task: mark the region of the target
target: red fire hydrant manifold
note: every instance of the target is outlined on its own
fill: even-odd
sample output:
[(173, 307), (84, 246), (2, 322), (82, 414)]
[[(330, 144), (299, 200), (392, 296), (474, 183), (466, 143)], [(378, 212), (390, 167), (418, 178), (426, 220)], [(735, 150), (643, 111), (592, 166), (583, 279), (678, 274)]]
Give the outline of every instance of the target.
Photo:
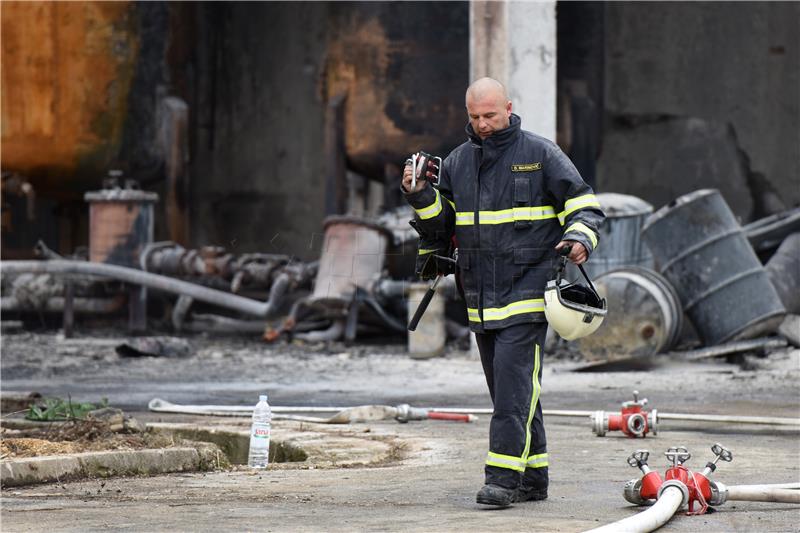
[(650, 505), (655, 502), (665, 489), (670, 486), (675, 486), (680, 489), (683, 495), (682, 507), (688, 506), (687, 515), (704, 514), (710, 505), (719, 505), (727, 501), (728, 492), (726, 486), (709, 479), (710, 474), (716, 470), (716, 464), (720, 459), (729, 462), (733, 459), (731, 452), (718, 442), (710, 448), (716, 457), (708, 463), (701, 473), (693, 472), (683, 465), (691, 456), (686, 447), (671, 447), (664, 454), (673, 465), (666, 470), (663, 480), (659, 473), (650, 469), (647, 464), (650, 453), (646, 450), (638, 450), (628, 458), (628, 464), (633, 467), (637, 467), (644, 473), (641, 479), (633, 479), (626, 483), (623, 492), (624, 497), (628, 502), (638, 505)]
[(639, 400), (639, 391), (633, 391), (633, 401), (622, 402), (622, 409), (620, 414), (612, 414), (601, 411), (594, 412), (591, 416), (593, 432), (598, 436), (603, 436), (609, 431), (621, 431), (629, 437), (644, 437), (651, 431), (653, 435), (657, 435), (657, 409), (648, 412), (643, 409), (648, 402), (647, 398)]

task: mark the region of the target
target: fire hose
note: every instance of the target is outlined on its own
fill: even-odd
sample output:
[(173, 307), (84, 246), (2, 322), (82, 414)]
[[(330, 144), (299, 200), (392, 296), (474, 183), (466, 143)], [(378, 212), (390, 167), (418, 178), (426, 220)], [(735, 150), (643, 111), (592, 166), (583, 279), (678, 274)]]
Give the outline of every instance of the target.
[[(665, 488), (654, 505), (643, 511), (633, 516), (587, 531), (586, 533), (641, 533), (653, 531), (667, 523), (684, 504), (684, 493), (680, 486), (672, 485)], [(794, 503), (800, 503), (800, 483), (760, 485), (743, 485), (727, 487), (728, 495), (727, 500), (759, 502)]]
[[(743, 485), (727, 486), (727, 500), (759, 502), (791, 503), (800, 504), (800, 483), (789, 483), (785, 484)], [(722, 485), (720, 482), (716, 485)]]
[(587, 531), (586, 533), (634, 533), (654, 531), (667, 523), (684, 503), (685, 499), (684, 491), (678, 486), (674, 485), (666, 488), (654, 505), (646, 510), (635, 515), (604, 526)]
[[(659, 418), (678, 420), (765, 425), (800, 426), (800, 419), (793, 418), (742, 416), (706, 415), (669, 413), (658, 413)], [(151, 400), (152, 405), (163, 409), (150, 409), (183, 414), (190, 414), (216, 416), (251, 416), (252, 406), (208, 405), (183, 405), (175, 404), (159, 399)], [(271, 410), (275, 413), (337, 413), (353, 407), (323, 407), (273, 406)], [(494, 410), (490, 408), (426, 407), (427, 411), (477, 415), (484, 414), (491, 415)], [(594, 411), (556, 410), (550, 410), (545, 409), (542, 413), (546, 416), (576, 417), (587, 418), (594, 414)]]
[(672, 463), (662, 480), (661, 475), (649, 467), (647, 462), (650, 454), (647, 450), (638, 450), (628, 458), (628, 465), (640, 468), (643, 475), (640, 479), (633, 479), (626, 483), (622, 493), (626, 500), (637, 505), (653, 505), (649, 509), (631, 517), (591, 530), (592, 533), (629, 532), (647, 532), (655, 530), (667, 523), (680, 509), (687, 507), (687, 515), (705, 514), (711, 505), (721, 505), (730, 500), (789, 503), (800, 503), (800, 483), (793, 483), (769, 485), (751, 485), (727, 486), (711, 479), (711, 474), (716, 471), (718, 461), (730, 462), (733, 458), (732, 452), (717, 442), (711, 448), (716, 457), (707, 463), (702, 472), (693, 472), (683, 465), (692, 457), (685, 447), (672, 447), (664, 454)]
[[(345, 408), (322, 408), (322, 412), (335, 412), (332, 416), (327, 418), (303, 416), (284, 413), (303, 412), (320, 412), (320, 409), (301, 407), (287, 407), (275, 406), (271, 407), (274, 419), (279, 419), (328, 424), (346, 424), (356, 422), (374, 421), (394, 419), (402, 423), (410, 421), (430, 419), (463, 422), (472, 422), (478, 418), (471, 414), (441, 411), (430, 409), (412, 407), (407, 404), (401, 404), (397, 406), (379, 405), (368, 405)], [(253, 407), (240, 406), (208, 405), (199, 406), (191, 405), (178, 405), (161, 399), (155, 398), (149, 402), (148, 407), (150, 411), (187, 414), (241, 417), (251, 416)]]

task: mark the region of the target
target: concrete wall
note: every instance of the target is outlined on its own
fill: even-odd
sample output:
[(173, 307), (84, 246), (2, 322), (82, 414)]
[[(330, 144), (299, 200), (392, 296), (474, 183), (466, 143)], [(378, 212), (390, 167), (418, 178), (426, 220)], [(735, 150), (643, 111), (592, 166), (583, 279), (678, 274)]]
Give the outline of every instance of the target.
[[(787, 206), (800, 203), (800, 3), (757, 2), (709, 3), (641, 3), (611, 3), (606, 5), (606, 124), (604, 144), (598, 171), (600, 189), (639, 195), (658, 207), (671, 200), (670, 196), (706, 186), (719, 186), (730, 203), (737, 205), (736, 214), (745, 220), (759, 215), (760, 196), (766, 188), (778, 191)], [(727, 161), (713, 161), (712, 154), (730, 153), (731, 147), (720, 150), (713, 148), (722, 139), (742, 151), (739, 175), (728, 176), (732, 181), (726, 190)], [(668, 132), (670, 136), (653, 138), (653, 132)], [(704, 139), (713, 139), (709, 149)], [(655, 149), (642, 151), (643, 144)], [(697, 127), (709, 133), (697, 134)]]
[(556, 17), (554, 0), (522, 1), (493, 1), (478, 0), (470, 2), (470, 81), (486, 76), (493, 77), (505, 85), (515, 113), (522, 117), (522, 128), (552, 140), (556, 140)]

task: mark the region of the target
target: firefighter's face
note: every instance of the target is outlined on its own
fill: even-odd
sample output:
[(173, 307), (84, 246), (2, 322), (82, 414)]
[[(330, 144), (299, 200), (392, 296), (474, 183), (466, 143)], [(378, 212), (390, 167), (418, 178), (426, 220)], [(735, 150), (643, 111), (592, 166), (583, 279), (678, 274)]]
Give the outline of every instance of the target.
[(476, 134), (483, 139), (485, 139), (497, 131), (503, 130), (509, 126), (512, 107), (511, 101), (505, 100), (499, 92), (492, 91), (477, 95), (468, 95), (466, 101), (466, 105), (471, 125)]

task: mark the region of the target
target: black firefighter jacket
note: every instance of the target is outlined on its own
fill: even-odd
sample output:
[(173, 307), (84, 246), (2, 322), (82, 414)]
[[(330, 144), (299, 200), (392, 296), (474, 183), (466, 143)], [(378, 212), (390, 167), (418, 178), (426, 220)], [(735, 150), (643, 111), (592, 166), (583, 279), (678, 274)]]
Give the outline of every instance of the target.
[(416, 212), (416, 227), (421, 234), (418, 258), (424, 262), (429, 256), (446, 254), (453, 236), (458, 249), (457, 274), (464, 292), (470, 328), (476, 332), (507, 327), (519, 323), (544, 321), (543, 289), (557, 265), (558, 254), (553, 247), (562, 239), (579, 241), (591, 253), (598, 245), (598, 229), (605, 217), (591, 188), (587, 185), (566, 155), (551, 141), (521, 129), (521, 119), (512, 113), (509, 127), (483, 140), (467, 125), (469, 140), (455, 149), (443, 162), (438, 187), (427, 186), (419, 192), (406, 194), (406, 199)]

